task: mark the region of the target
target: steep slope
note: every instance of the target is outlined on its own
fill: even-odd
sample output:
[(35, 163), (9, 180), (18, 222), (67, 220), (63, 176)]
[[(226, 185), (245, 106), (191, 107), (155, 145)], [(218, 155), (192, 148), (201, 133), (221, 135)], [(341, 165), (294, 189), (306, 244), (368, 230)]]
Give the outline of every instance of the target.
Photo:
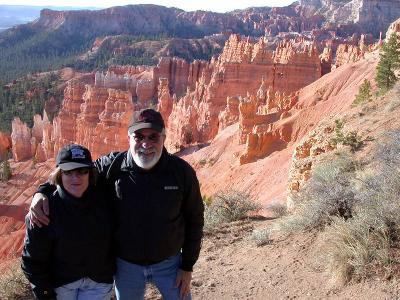
[(294, 149), (300, 140), (323, 120), (333, 123), (334, 118), (345, 111), (349, 110), (360, 85), (364, 79), (373, 80), (378, 59), (378, 52), (370, 54), (364, 59), (356, 63), (351, 63), (338, 68), (306, 87), (300, 90), (298, 104), (300, 108), (293, 108), (290, 112), (291, 116), (277, 122), (273, 125), (276, 131), (282, 130), (287, 133), (288, 142), (285, 146), (276, 148), (265, 157), (254, 162), (241, 165), (239, 158), (246, 150), (246, 145), (239, 145), (239, 127), (237, 123), (232, 125), (220, 132), (210, 145), (191, 154), (185, 155), (183, 157), (196, 167), (199, 178), (202, 183), (202, 190), (204, 194), (211, 195), (221, 190), (237, 187), (254, 195), (261, 203), (266, 204), (276, 200), (282, 202), (286, 201), (286, 193), (288, 181), (288, 174)]

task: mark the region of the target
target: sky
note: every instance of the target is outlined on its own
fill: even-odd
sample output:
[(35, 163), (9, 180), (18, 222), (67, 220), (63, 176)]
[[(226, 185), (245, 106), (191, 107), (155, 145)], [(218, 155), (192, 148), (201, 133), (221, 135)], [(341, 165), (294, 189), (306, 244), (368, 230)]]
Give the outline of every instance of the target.
[(229, 0), (231, 1), (223, 0), (84, 0), (86, 1), (78, 0), (0, 0), (0, 4), (15, 5), (51, 6), (94, 7), (104, 8), (114, 6), (133, 4), (156, 4), (169, 7), (176, 7), (187, 11), (200, 10), (208, 10), (216, 12), (224, 12), (231, 11), (235, 9), (241, 9), (249, 7), (268, 6), (272, 7), (275, 6), (285, 6), (294, 2), (296, 0)]

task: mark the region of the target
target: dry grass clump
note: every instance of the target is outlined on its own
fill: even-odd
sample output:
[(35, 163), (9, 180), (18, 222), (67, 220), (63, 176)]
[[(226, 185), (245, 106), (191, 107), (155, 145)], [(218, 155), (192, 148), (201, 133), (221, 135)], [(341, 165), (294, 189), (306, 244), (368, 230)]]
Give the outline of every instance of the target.
[(366, 277), (370, 272), (371, 267), (376, 265), (387, 266), (390, 262), (390, 232), (389, 228), (385, 226), (381, 226), (375, 229), (369, 225), (368, 219), (363, 218), (361, 215), (348, 220), (341, 218), (335, 217), (333, 223), (323, 232), (324, 242), (321, 249), (324, 253), (323, 262), (327, 271), (336, 283), (345, 283), (353, 279), (358, 279)]
[(293, 213), (278, 220), (275, 225), (280, 232), (285, 235), (289, 235), (304, 230), (315, 228), (321, 228), (331, 220), (330, 216), (340, 216), (344, 218), (349, 218), (352, 214), (352, 208), (354, 204), (354, 192), (351, 186), (351, 177), (355, 169), (355, 165), (351, 157), (342, 153), (338, 153), (334, 158), (319, 165), (313, 171), (313, 175), (301, 191), (293, 195), (295, 209)]
[(261, 229), (254, 229), (251, 234), (250, 239), (254, 241), (255, 242), (257, 246), (262, 246), (268, 244), (272, 242), (271, 233), (272, 233), (272, 229), (270, 228), (265, 228)]
[(33, 299), (33, 294), (32, 296), (31, 288), (29, 283), (22, 272), (18, 262), (16, 262), (8, 271), (0, 275), (0, 299), (15, 300), (28, 300)]
[(270, 204), (265, 208), (268, 210), (271, 212), (272, 212), (273, 216), (277, 218), (280, 218), (288, 214), (288, 212), (287, 205), (275, 202)]
[(205, 222), (205, 230), (212, 229), (215, 225), (226, 222), (230, 222), (243, 219), (247, 217), (251, 213), (255, 213), (261, 210), (261, 205), (255, 202), (249, 194), (239, 191), (233, 190), (229, 190), (231, 191), (222, 192), (216, 195), (211, 201), (210, 205), (206, 205), (204, 214)]

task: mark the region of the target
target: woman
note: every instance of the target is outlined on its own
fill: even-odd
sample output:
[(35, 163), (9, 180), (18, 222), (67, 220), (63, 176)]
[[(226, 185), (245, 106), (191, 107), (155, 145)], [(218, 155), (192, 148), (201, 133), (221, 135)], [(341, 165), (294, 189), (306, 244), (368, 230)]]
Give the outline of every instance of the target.
[(114, 263), (114, 257), (111, 251), (113, 227), (111, 213), (106, 201), (107, 195), (101, 186), (95, 186), (96, 180), (96, 173), (89, 150), (79, 145), (70, 144), (66, 146), (59, 151), (56, 159), (57, 167), (50, 176), (50, 182), (56, 185), (57, 189), (52, 194), (49, 199), (51, 223), (41, 228), (31, 226), (27, 217), (26, 222), (27, 232), (22, 257), (22, 268), (32, 287), (36, 299), (50, 299), (73, 300), (77, 299), (98, 300), (110, 299), (115, 268)]

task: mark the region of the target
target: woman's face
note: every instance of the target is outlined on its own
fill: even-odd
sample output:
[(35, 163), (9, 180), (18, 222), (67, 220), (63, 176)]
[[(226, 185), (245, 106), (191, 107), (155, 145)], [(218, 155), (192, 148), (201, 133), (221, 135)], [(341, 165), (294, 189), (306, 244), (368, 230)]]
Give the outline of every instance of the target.
[(78, 168), (80, 169), (76, 169), (67, 171), (61, 171), (61, 178), (64, 189), (73, 196), (77, 198), (80, 198), (89, 186), (89, 169), (87, 168)]

